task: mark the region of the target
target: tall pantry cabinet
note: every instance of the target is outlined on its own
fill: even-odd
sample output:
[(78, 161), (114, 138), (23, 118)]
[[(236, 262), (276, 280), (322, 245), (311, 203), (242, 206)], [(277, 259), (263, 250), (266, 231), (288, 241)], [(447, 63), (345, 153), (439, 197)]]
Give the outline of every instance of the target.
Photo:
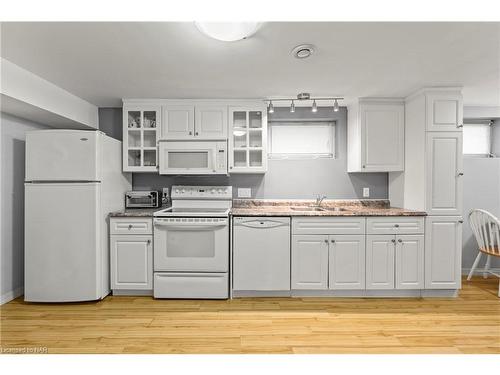
[(462, 175), (462, 137), (463, 115), (462, 95), (460, 88), (427, 88), (405, 99), (405, 165), (404, 172), (389, 173), (389, 197), (392, 204), (410, 209), (426, 211), (428, 215), (426, 219), (425, 264), (425, 289), (457, 289), (461, 288), (462, 216)]

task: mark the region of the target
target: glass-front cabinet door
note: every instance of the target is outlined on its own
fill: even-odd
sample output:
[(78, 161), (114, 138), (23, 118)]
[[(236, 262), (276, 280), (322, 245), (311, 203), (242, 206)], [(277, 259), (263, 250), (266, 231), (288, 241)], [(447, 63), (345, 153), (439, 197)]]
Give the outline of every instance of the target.
[(229, 114), (229, 173), (265, 173), (267, 170), (267, 114), (265, 105), (252, 107), (230, 107)]
[(157, 143), (159, 138), (160, 120), (160, 107), (135, 107), (125, 106), (123, 109), (123, 171), (130, 172), (156, 172), (158, 163), (158, 152)]

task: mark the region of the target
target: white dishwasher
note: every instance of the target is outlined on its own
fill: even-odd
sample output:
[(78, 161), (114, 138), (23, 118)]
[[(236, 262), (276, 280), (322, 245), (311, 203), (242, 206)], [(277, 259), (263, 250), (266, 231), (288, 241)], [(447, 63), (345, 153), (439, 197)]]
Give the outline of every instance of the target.
[(233, 222), (233, 289), (243, 291), (290, 291), (290, 218), (286, 217), (234, 217)]

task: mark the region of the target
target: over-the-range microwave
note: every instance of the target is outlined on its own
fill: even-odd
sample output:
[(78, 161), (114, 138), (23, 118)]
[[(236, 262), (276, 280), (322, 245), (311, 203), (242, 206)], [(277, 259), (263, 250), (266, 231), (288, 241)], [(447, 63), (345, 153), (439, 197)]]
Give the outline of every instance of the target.
[(227, 140), (161, 140), (159, 143), (159, 174), (192, 175), (228, 174), (227, 163), (228, 156), (227, 153)]

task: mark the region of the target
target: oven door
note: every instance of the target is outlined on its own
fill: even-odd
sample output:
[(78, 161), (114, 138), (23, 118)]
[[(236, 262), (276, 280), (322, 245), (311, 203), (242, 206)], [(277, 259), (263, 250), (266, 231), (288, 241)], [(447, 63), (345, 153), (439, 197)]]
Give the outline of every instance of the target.
[(208, 141), (160, 141), (159, 146), (159, 174), (187, 174), (191, 175), (202, 174), (227, 174), (227, 163), (226, 142)]
[(229, 237), (228, 218), (154, 218), (154, 271), (201, 272), (227, 272), (229, 259)]

